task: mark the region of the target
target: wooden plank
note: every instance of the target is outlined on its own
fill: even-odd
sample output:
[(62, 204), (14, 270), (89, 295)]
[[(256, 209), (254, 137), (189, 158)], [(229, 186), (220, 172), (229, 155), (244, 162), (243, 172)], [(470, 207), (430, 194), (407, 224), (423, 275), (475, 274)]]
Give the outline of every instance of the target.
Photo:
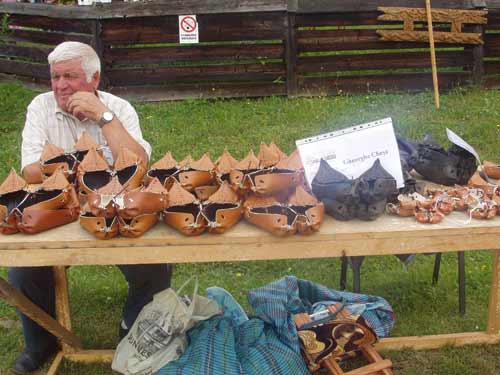
[[(481, 33), (468, 33), (434, 32), (434, 38), (436, 42), (458, 44), (482, 44), (484, 43), (481, 37)], [(423, 42), (429, 39), (429, 33), (426, 31), (412, 31), (390, 30), (378, 30), (377, 32), (383, 41), (414, 41)]]
[(2, 298), (11, 305), (19, 309), (23, 313), (58, 338), (63, 342), (76, 348), (82, 348), (79, 339), (70, 331), (63, 327), (58, 323), (47, 313), (14, 288), (2, 278), (0, 276), (0, 298)]
[(112, 87), (110, 91), (115, 94), (128, 100), (154, 102), (158, 101), (190, 99), (196, 98), (200, 99), (205, 98), (223, 98), (246, 97), (260, 97), (272, 95), (286, 95), (286, 89), (284, 84), (264, 82), (257, 83), (226, 84), (217, 82), (208, 84), (195, 84), (156, 86), (120, 87)]
[(500, 10), (494, 11), (490, 10), (488, 14), (488, 22), (486, 26), (486, 29), (489, 30), (498, 30), (498, 28), (500, 25)]
[(406, 349), (417, 350), (426, 350), (437, 349), (446, 346), (450, 346), (459, 347), (467, 345), (500, 344), (500, 335), (488, 334), (484, 332), (468, 332), (466, 333), (458, 333), (435, 335), (419, 336), (397, 337), (385, 338), (375, 344), (375, 348), (382, 351), (391, 350), (402, 350)]
[(114, 356), (114, 350), (83, 350), (75, 353), (67, 354), (66, 358), (74, 362), (90, 364), (91, 363), (107, 363), (111, 364)]
[(243, 45), (207, 45), (198, 46), (194, 45), (163, 47), (135, 48), (115, 48), (109, 49), (105, 55), (104, 60), (107, 65), (111, 65), (116, 63), (123, 64), (134, 64), (139, 65), (149, 63), (187, 61), (192, 62), (198, 60), (210, 61), (219, 60), (234, 60), (236, 61), (246, 59), (284, 59), (284, 44), (245, 44)]
[(58, 352), (55, 358), (50, 367), (47, 371), (46, 375), (55, 375), (57, 372), (60, 365), (61, 364), (64, 357), (64, 353), (61, 351), (59, 352)]
[(32, 30), (12, 29), (9, 33), (9, 37), (13, 40), (19, 41), (36, 43), (40, 43), (48, 45), (56, 45), (65, 41), (78, 41), (83, 43), (90, 44), (91, 42), (91, 37), (87, 35), (71, 33), (50, 32), (44, 31)]
[(296, 27), (313, 27), (336, 26), (348, 26), (371, 25), (376, 25), (380, 24), (377, 18), (380, 12), (368, 12), (358, 11), (360, 12), (342, 13), (329, 13), (307, 14), (297, 14), (296, 19)]
[[(422, 7), (422, 0), (405, 0), (403, 3), (402, 0), (366, 0), (362, 1), (342, 0), (330, 1), (332, 0), (299, 0), (297, 12), (302, 13), (345, 12), (368, 11), (375, 11), (379, 6), (394, 7), (405, 5), (407, 7)], [(433, 7), (438, 8), (463, 9), (471, 9), (475, 8), (475, 0), (433, 0)]]
[[(68, 279), (67, 281), (66, 266), (55, 266), (53, 268), (54, 272), (55, 290), (56, 315), (58, 323), (70, 331), (72, 330), (70, 309), (69, 300)], [(76, 348), (73, 347), (64, 343), (62, 345), (63, 353), (67, 353), (74, 352)]]
[[(335, 95), (340, 92), (345, 93), (386, 92), (405, 92), (409, 91), (414, 92), (432, 88), (432, 77), (427, 73), (400, 73), (402, 74), (384, 75), (369, 75), (333, 77), (304, 77), (299, 80), (299, 90), (304, 96), (317, 95)], [(459, 85), (463, 86), (470, 82), (471, 76), (469, 73), (440, 73), (439, 78), (440, 90), (447, 90)]]
[(280, 63), (271, 63), (263, 64), (253, 63), (251, 64), (221, 65), (210, 65), (190, 67), (170, 67), (127, 69), (109, 69), (106, 73), (111, 85), (116, 86), (120, 86), (154, 84), (161, 84), (167, 81), (172, 82), (184, 81), (188, 80), (193, 81), (208, 81), (212, 80), (227, 81), (273, 80), (286, 74), (284, 64)]
[[(459, 10), (441, 9), (433, 7), (431, 12), (433, 22), (452, 22), (457, 20), (461, 23), (478, 24), (486, 24), (487, 22), (486, 16), (488, 12), (483, 10)], [(427, 21), (426, 8), (392, 7), (382, 7), (382, 6), (377, 9), (384, 13), (378, 17), (379, 20), (384, 21), (399, 21), (407, 19), (414, 21)]]
[[(474, 83), (477, 85), (481, 85), (483, 80), (485, 71), (484, 70), (484, 63), (485, 51), (484, 44), (479, 44), (472, 47), (473, 63), (473, 71)], [(484, 26), (480, 25), (475, 25), (473, 31), (481, 34), (481, 37), (484, 41)]]
[(500, 57), (500, 34), (486, 34), (485, 37), (485, 57)]
[[(206, 262), (314, 258), (367, 255), (385, 255), (397, 253), (418, 253), (443, 252), (494, 248), (500, 240), (500, 217), (486, 222), (468, 224), (464, 232), (464, 226), (468, 219), (463, 213), (452, 213), (441, 223), (431, 226), (426, 226), (409, 219), (402, 222), (400, 218), (383, 216), (370, 223), (356, 221), (344, 223), (327, 218), (319, 232), (309, 236), (295, 236), (278, 240), (274, 236), (241, 221), (227, 233), (220, 235), (204, 235), (196, 237), (185, 237), (160, 223), (139, 238), (130, 239), (122, 237), (104, 241), (94, 238), (76, 223), (71, 224), (32, 236), (17, 234), (13, 236), (0, 236), (0, 266), (33, 266), (54, 265), (113, 264)], [(447, 74), (441, 74), (441, 83), (450, 80)]]
[(30, 15), (12, 14), (9, 18), (9, 25), (44, 29), (47, 31), (57, 31), (90, 34), (91, 30), (89, 21), (85, 20), (67, 19), (37, 16), (38, 15)]
[(298, 58), (297, 45), (296, 29), (295, 24), (295, 14), (290, 13), (288, 17), (288, 28), (286, 46), (286, 75), (287, 97), (293, 97), (296, 95), (297, 87), (297, 62)]
[[(359, 70), (372, 70), (370, 69), (385, 70), (405, 68), (427, 68), (430, 66), (428, 53), (424, 52), (410, 52), (406, 53), (387, 53), (331, 56), (311, 57), (303, 57), (298, 60), (298, 73), (327, 72)], [(472, 55), (462, 52), (439, 52), (437, 55), (437, 62), (440, 67), (461, 67), (472, 68), (473, 64)]]
[(14, 74), (22, 76), (27, 76), (39, 79), (47, 80), (50, 79), (50, 75), (49, 68), (48, 64), (38, 64), (26, 62), (0, 59), (0, 72), (3, 73)]
[(153, 16), (192, 14), (244, 13), (249, 12), (287, 11), (287, 0), (241, 0), (237, 1), (227, 0), (169, 0), (168, 2), (162, 1), (149, 2), (146, 7), (143, 2), (115, 2), (101, 6), (95, 7), (69, 6), (69, 5), (56, 7), (50, 4), (12, 3), (0, 3), (0, 13), (19, 14), (30, 14), (35, 15), (71, 19), (100, 19)]
[(500, 89), (500, 76), (486, 76), (485, 79), (485, 88), (492, 89)]
[(496, 74), (500, 74), (500, 61), (486, 61), (484, 62), (485, 68), (485, 74), (490, 75)]
[(25, 46), (21, 46), (13, 44), (0, 44), (0, 56), (7, 56), (15, 58), (24, 58), (39, 61), (47, 64), (47, 58), (48, 54), (52, 51), (51, 47)]
[[(261, 40), (286, 39), (286, 13), (250, 13), (239, 15), (199, 15), (197, 18), (199, 30), (199, 42), (212, 42), (250, 40)], [(147, 43), (178, 43), (178, 19), (175, 15), (168, 17), (133, 18), (126, 21), (118, 20), (102, 21), (102, 37), (105, 42), (110, 44)]]
[[(381, 41), (376, 30), (298, 30), (298, 43), (299, 53), (308, 52), (358, 50), (375, 49), (373, 50), (390, 49), (404, 49), (429, 48), (428, 41), (422, 42), (389, 42)], [(436, 48), (445, 47), (463, 47), (463, 45), (436, 43)]]
[(485, 49), (484, 57), (500, 57), (500, 45), (494, 45), (490, 46), (486, 46)]
[(490, 334), (500, 334), (500, 250), (494, 250), (493, 255), (492, 280), (491, 282), (490, 297), (488, 319), (487, 332)]
[[(500, 335), (494, 335), (481, 332), (473, 332), (469, 333), (458, 333), (437, 335), (421, 336), (409, 336), (385, 338), (375, 344), (376, 349), (385, 351), (392, 350), (402, 350), (406, 348), (416, 350), (425, 350), (436, 349), (445, 346), (452, 346), (459, 347), (467, 345), (496, 344), (500, 343)], [(66, 359), (80, 363), (111, 363), (114, 356), (114, 350), (82, 350), (75, 353), (66, 355)]]

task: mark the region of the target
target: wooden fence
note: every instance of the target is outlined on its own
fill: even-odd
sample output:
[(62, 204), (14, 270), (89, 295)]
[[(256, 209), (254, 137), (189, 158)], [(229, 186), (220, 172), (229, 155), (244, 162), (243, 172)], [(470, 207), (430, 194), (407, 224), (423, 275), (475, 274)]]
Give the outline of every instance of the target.
[[(378, 6), (423, 7), (425, 0), (363, 0), (354, 2), (347, 0), (273, 0), (235, 1), (223, 0), (167, 0), (144, 3), (114, 3), (104, 6), (84, 7), (21, 3), (0, 3), (1, 30), (0, 39), (0, 73), (12, 74), (48, 83), (50, 73), (45, 59), (53, 47), (62, 41), (77, 40), (93, 45), (102, 59), (102, 87), (121, 95), (128, 95), (140, 100), (163, 100), (190, 97), (224, 97), (286, 95), (291, 96), (314, 95), (334, 95), (347, 92), (388, 91), (416, 91), (432, 88), (428, 44), (422, 43), (382, 42), (376, 33), (377, 29), (402, 28), (402, 23), (378, 21)], [(484, 32), (484, 46), (437, 44), (437, 59), (441, 89), (447, 89), (457, 85), (482, 84), (489, 88), (500, 88), (500, 0), (433, 0), (434, 8), (488, 9), (488, 25), (468, 25), (465, 31)], [(197, 14), (200, 44), (179, 44), (178, 19), (179, 14)], [(435, 30), (449, 30), (449, 25), (436, 23)], [(415, 27), (425, 29), (425, 22)]]

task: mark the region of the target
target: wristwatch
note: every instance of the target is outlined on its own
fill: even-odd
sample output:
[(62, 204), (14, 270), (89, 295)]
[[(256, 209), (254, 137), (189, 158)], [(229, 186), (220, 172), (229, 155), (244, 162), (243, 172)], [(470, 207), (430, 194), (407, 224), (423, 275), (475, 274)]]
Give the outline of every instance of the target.
[(98, 122), (99, 127), (101, 128), (105, 125), (113, 120), (115, 116), (113, 112), (109, 111), (105, 111), (102, 115)]

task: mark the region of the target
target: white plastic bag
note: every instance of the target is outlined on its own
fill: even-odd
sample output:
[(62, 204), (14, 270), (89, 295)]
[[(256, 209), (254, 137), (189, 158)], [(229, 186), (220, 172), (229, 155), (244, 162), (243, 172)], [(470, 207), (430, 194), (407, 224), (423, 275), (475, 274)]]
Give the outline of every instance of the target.
[[(196, 277), (191, 277), (176, 292), (170, 288), (156, 294), (151, 302), (143, 308), (129, 332), (119, 344), (115, 352), (112, 364), (112, 369), (126, 375), (142, 375), (153, 374), (168, 363), (180, 357), (187, 346), (186, 331), (193, 327), (197, 322), (208, 319), (214, 315), (222, 313), (221, 307), (214, 301), (208, 298), (198, 295), (198, 281)], [(191, 297), (181, 297), (183, 290), (191, 281), (195, 282), (193, 293)]]

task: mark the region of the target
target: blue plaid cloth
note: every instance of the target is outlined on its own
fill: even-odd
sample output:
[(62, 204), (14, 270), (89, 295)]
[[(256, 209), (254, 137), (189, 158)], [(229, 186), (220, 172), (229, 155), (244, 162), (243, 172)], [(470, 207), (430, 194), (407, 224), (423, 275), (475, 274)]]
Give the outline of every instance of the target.
[(294, 320), (292, 314), (301, 313), (312, 313), (320, 311), (333, 302), (344, 302), (346, 310), (352, 314), (361, 315), (379, 337), (387, 337), (394, 324), (394, 316), (392, 308), (385, 299), (375, 296), (336, 291), (310, 281), (298, 279), (294, 276), (286, 276), (263, 287), (251, 290), (248, 295), (248, 300), (256, 315), (267, 323), (273, 325), (279, 339), (295, 352), (300, 354), (300, 347)]
[(224, 314), (199, 323), (187, 333), (189, 345), (179, 359), (169, 363), (156, 373), (156, 375), (289, 375), (306, 375), (310, 374), (299, 352), (295, 351), (281, 341), (272, 322), (267, 323), (257, 318), (249, 319), (241, 307), (228, 292), (220, 288), (209, 288), (207, 292), (208, 296), (216, 301), (224, 307)]

